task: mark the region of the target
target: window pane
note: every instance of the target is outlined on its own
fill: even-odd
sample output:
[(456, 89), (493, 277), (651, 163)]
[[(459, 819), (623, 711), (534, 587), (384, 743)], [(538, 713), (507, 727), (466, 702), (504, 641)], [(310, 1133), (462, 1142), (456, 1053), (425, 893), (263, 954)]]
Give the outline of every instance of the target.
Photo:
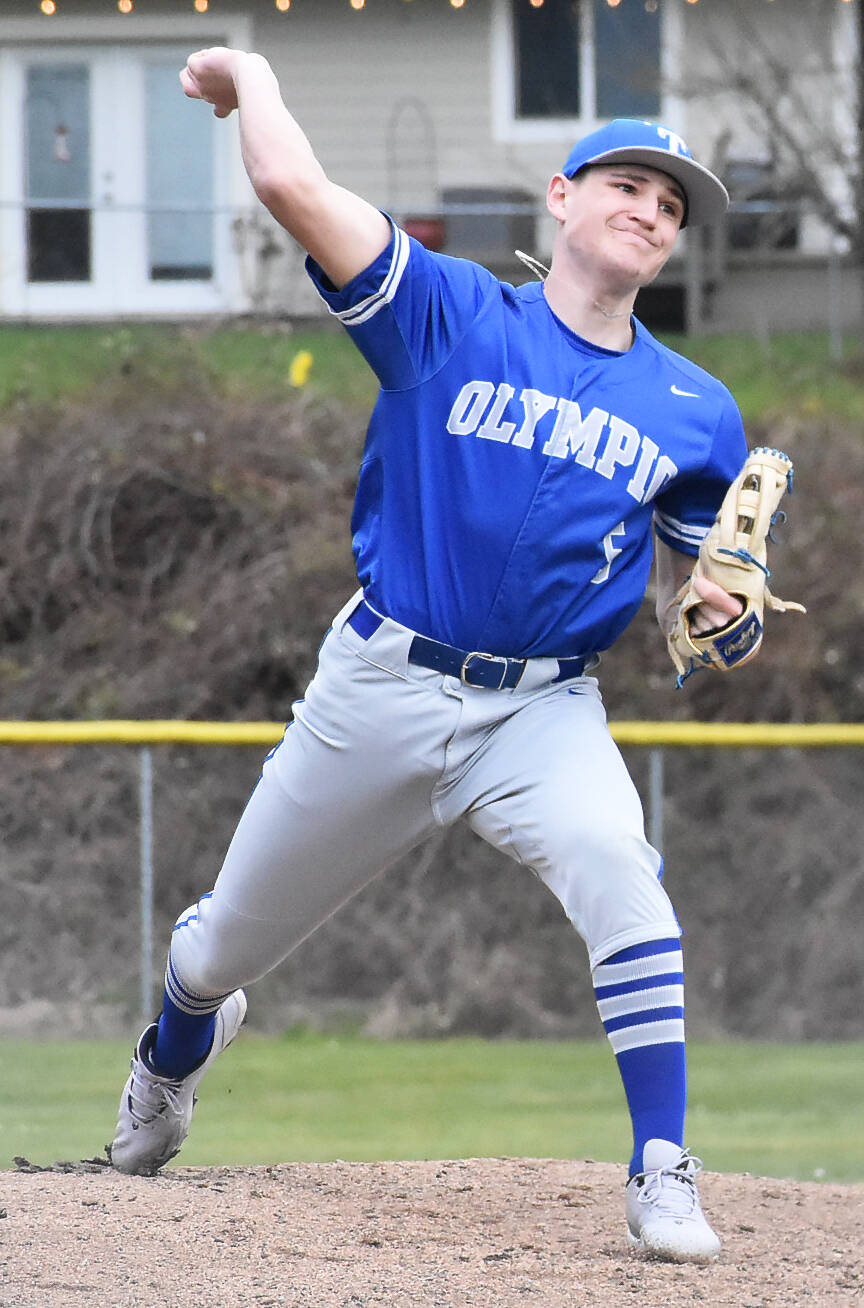
[(660, 110), (660, 22), (659, 5), (651, 11), (646, 7), (645, 0), (623, 0), (613, 9), (603, 0), (594, 0), (596, 62), (597, 116), (604, 119), (622, 116), (648, 117), (657, 115)]
[(24, 119), (26, 137), (25, 156), (27, 275), (30, 282), (88, 281), (91, 275), (90, 152), (90, 85), (87, 65), (63, 64), (34, 64), (27, 68)]
[(82, 206), (90, 205), (89, 71), (85, 65), (39, 65), (27, 68), (25, 118), (27, 138), (26, 149), (26, 178), (27, 198), (31, 203), (72, 202)]
[(149, 272), (151, 280), (210, 279), (213, 269), (213, 184), (212, 115), (205, 106), (185, 98), (179, 88), (176, 58), (164, 64), (150, 64), (146, 71), (147, 131), (146, 135)]
[(514, 7), (514, 35), (516, 54), (516, 117), (578, 117), (580, 113), (580, 0), (545, 0), (541, 7), (535, 8), (526, 0), (512, 0)]
[(64, 208), (29, 209), (27, 216), (28, 282), (90, 281), (91, 272), (90, 211)]

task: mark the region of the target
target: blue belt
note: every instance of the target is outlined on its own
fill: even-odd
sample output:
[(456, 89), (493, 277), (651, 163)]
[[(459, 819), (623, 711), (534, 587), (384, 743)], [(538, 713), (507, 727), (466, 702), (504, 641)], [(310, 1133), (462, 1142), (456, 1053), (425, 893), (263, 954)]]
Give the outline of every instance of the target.
[[(513, 658), (476, 651), (466, 651), (418, 634), (413, 636), (408, 655), (409, 662), (459, 679), (463, 684), (477, 688), (497, 690), (514, 688), (518, 683), (529, 660), (522, 658)], [(385, 620), (362, 599), (346, 621), (364, 639), (371, 637)], [(558, 659), (559, 674), (550, 680), (557, 682), (581, 676), (588, 660), (583, 656)]]

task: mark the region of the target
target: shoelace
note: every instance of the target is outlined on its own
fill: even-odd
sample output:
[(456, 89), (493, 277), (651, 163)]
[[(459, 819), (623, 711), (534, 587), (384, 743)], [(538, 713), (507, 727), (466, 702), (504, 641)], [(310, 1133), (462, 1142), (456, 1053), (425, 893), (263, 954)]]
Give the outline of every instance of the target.
[(136, 1070), (128, 1096), (129, 1115), (140, 1125), (146, 1125), (167, 1111), (178, 1117), (182, 1116), (183, 1111), (178, 1101), (177, 1095), (181, 1087), (181, 1082), (165, 1082), (153, 1080), (145, 1068)]
[(685, 1151), (677, 1165), (664, 1167), (645, 1174), (645, 1182), (638, 1194), (639, 1202), (653, 1204), (668, 1214), (678, 1216), (690, 1216), (698, 1207), (698, 1197), (694, 1179), (702, 1170), (702, 1161)]

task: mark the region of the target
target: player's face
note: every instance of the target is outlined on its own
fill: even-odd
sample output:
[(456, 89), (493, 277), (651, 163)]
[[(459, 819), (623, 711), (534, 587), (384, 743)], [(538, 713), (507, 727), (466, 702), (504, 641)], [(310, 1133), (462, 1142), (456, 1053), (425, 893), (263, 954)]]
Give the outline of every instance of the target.
[(575, 179), (555, 178), (550, 186), (550, 209), (560, 222), (559, 237), (566, 250), (581, 266), (592, 266), (599, 274), (638, 286), (647, 284), (657, 275), (670, 255), (684, 216), (685, 204), (682, 190), (672, 178), (659, 170), (634, 163), (594, 166)]

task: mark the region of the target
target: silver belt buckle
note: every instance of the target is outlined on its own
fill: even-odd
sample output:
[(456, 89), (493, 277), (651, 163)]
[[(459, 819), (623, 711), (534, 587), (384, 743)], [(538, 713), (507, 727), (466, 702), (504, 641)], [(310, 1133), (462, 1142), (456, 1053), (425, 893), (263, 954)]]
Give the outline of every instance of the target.
[[(468, 653), (462, 664), (460, 675), (461, 683), (474, 688), (499, 689), (503, 687), (506, 676), (509, 661), (506, 656), (498, 656), (478, 651)], [(478, 659), (501, 664), (501, 675), (498, 685), (485, 687), (473, 682), (468, 679), (468, 666), (471, 661)]]

